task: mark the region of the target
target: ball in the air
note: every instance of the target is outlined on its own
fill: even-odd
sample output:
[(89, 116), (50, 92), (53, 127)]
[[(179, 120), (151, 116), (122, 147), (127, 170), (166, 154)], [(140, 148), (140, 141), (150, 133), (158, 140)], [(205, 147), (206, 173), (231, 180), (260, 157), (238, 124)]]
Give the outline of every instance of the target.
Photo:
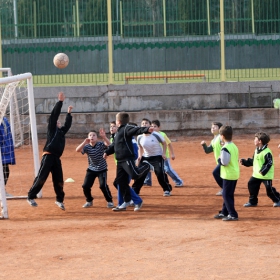
[(69, 62), (69, 57), (64, 53), (59, 53), (54, 56), (53, 61), (54, 64), (57, 68), (62, 69), (68, 66)]

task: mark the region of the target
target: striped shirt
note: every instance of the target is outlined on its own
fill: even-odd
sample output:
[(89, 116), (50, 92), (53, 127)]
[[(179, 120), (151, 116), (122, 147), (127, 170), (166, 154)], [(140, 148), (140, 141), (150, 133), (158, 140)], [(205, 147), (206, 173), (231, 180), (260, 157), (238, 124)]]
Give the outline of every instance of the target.
[(105, 159), (103, 157), (104, 151), (107, 147), (104, 143), (100, 142), (98, 142), (93, 146), (92, 146), (89, 144), (85, 145), (82, 151), (80, 152), (83, 154), (87, 154), (88, 158), (88, 161), (89, 165), (88, 169), (98, 172), (103, 171), (107, 169), (107, 163)]

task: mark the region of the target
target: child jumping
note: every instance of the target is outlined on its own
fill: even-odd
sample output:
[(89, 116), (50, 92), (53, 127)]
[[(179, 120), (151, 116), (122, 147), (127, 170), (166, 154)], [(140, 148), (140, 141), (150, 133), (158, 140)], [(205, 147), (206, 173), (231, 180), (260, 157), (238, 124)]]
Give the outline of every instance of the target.
[(69, 130), (72, 123), (72, 119), (71, 112), (73, 108), (72, 106), (68, 106), (68, 111), (64, 125), (62, 127), (61, 123), (58, 119), (60, 115), (62, 106), (65, 99), (65, 96), (63, 92), (58, 93), (58, 101), (55, 105), (52, 111), (48, 122), (47, 139), (46, 143), (43, 149), (43, 154), (39, 171), (37, 176), (34, 181), (32, 186), (29, 191), (27, 201), (31, 206), (36, 207), (38, 206), (35, 199), (42, 188), (49, 175), (50, 171), (52, 174), (52, 178), (53, 182), (54, 190), (56, 194), (56, 199), (55, 203), (60, 209), (65, 210), (65, 207), (63, 202), (65, 194), (63, 190), (64, 183), (62, 167), (60, 157), (61, 157), (65, 147), (65, 135)]
[[(99, 142), (97, 136), (97, 132), (94, 130), (88, 133), (88, 137), (76, 148), (76, 152), (80, 152), (83, 154), (87, 154), (88, 160), (89, 165), (85, 177), (84, 182), (82, 186), (84, 194), (86, 198), (86, 202), (82, 207), (87, 208), (93, 206), (93, 198), (91, 193), (91, 189), (93, 185), (96, 178), (98, 178), (99, 182), (99, 186), (107, 202), (107, 208), (113, 208), (114, 206), (111, 193), (108, 185), (107, 184), (107, 161), (103, 158), (104, 150), (108, 148), (103, 142)], [(111, 142), (107, 138), (105, 133), (103, 129), (100, 129), (100, 135), (104, 141), (105, 141), (109, 144)]]
[(246, 167), (253, 166), (253, 173), (248, 183), (249, 197), (249, 201), (242, 206), (247, 207), (253, 207), (257, 206), (258, 202), (258, 196), (260, 188), (261, 183), (265, 184), (267, 196), (274, 202), (273, 207), (280, 207), (280, 195), (272, 185), (272, 181), (274, 177), (274, 165), (273, 156), (271, 150), (267, 147), (270, 140), (270, 136), (263, 132), (259, 132), (255, 134), (254, 143), (256, 147), (255, 152), (252, 158), (244, 159), (240, 159), (240, 163)]

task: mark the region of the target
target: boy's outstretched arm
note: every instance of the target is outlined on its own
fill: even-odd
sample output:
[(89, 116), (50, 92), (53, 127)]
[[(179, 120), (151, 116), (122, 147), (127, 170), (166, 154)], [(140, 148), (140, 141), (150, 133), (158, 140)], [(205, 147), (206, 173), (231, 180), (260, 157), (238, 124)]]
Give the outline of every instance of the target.
[(107, 137), (104, 129), (102, 128), (99, 129), (99, 134), (100, 136), (103, 140), (105, 144), (105, 145), (109, 146), (111, 143), (109, 139)]
[(212, 144), (211, 144), (208, 146), (207, 146), (205, 141), (201, 141), (201, 144), (206, 154), (208, 154), (214, 151), (213, 150)]
[(176, 159), (175, 158), (175, 156), (172, 144), (171, 145), (171, 141), (168, 145), (168, 148), (170, 152), (172, 160)]

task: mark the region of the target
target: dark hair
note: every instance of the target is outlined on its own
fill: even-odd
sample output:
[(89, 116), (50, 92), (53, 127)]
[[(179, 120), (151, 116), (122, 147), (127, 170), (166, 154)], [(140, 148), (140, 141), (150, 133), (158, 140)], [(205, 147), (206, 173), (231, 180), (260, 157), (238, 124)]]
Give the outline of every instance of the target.
[(121, 112), (117, 114), (116, 117), (117, 120), (121, 122), (120, 123), (123, 125), (126, 125), (129, 121), (129, 114), (124, 112)]
[(217, 125), (220, 129), (223, 125), (223, 124), (219, 122), (212, 122), (212, 125)]
[(270, 136), (267, 134), (263, 132), (259, 132), (255, 134), (255, 138), (256, 136), (262, 143), (264, 145), (268, 144), (270, 140)]
[(233, 131), (232, 127), (227, 125), (223, 125), (219, 130), (220, 135), (223, 135), (225, 139), (225, 140), (230, 141), (232, 140)]
[(112, 124), (116, 125), (116, 122), (115, 121), (111, 121), (110, 124)]
[(160, 121), (158, 120), (154, 120), (153, 119), (152, 124), (154, 124), (159, 127), (160, 127)]
[(149, 122), (150, 126), (151, 125), (151, 121), (149, 119), (145, 118), (143, 118), (142, 121), (146, 121)]

